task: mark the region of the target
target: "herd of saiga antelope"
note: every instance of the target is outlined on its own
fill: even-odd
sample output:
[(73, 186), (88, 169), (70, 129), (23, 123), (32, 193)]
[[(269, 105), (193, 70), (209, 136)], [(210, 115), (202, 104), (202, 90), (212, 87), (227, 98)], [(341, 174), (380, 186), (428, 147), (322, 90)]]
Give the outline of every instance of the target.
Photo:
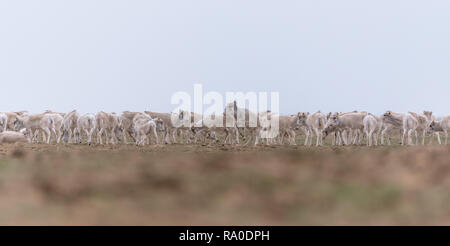
[[(103, 144), (103, 135), (107, 144), (128, 143), (131, 138), (137, 145), (171, 143), (196, 143), (199, 137), (205, 145), (208, 140), (211, 144), (219, 141), (216, 133), (219, 129), (226, 134), (223, 144), (238, 144), (242, 139), (244, 146), (253, 143), (257, 145), (262, 137), (262, 132), (267, 129), (267, 125), (262, 126), (261, 119), (271, 119), (276, 117), (279, 124), (277, 134), (271, 138), (265, 138), (265, 144), (295, 144), (295, 130), (302, 129), (306, 136), (304, 145), (311, 145), (316, 136), (316, 146), (323, 144), (323, 139), (331, 135), (333, 145), (340, 145), (361, 144), (364, 138), (368, 146), (378, 145), (378, 138), (381, 137), (381, 144), (391, 144), (390, 137), (393, 132), (401, 132), (401, 144), (405, 145), (405, 136), (409, 145), (413, 144), (412, 137), (414, 133), (416, 139), (415, 144), (419, 142), (419, 134), (421, 134), (421, 143), (425, 145), (425, 136), (434, 132), (440, 145), (441, 143), (439, 132), (445, 132), (445, 144), (447, 144), (448, 134), (450, 127), (450, 116), (437, 120), (430, 111), (425, 111), (421, 114), (412, 112), (404, 113), (396, 113), (389, 110), (380, 116), (365, 112), (332, 113), (324, 114), (319, 111), (312, 113), (301, 112), (295, 115), (276, 115), (268, 111), (256, 114), (246, 109), (237, 107), (235, 103), (230, 103), (225, 109), (223, 114), (220, 118), (225, 123), (219, 127), (203, 124), (207, 118), (180, 110), (174, 117), (174, 113), (138, 112), (125, 111), (120, 114), (102, 112), (81, 115), (75, 110), (68, 113), (53, 112), (48, 110), (39, 114), (30, 114), (25, 111), (0, 113), (0, 143), (28, 142), (37, 143), (41, 135), (41, 142), (52, 143), (52, 139), (57, 143), (91, 143)], [(173, 119), (185, 120), (187, 117), (191, 124), (185, 125), (176, 124)], [(245, 121), (237, 120), (238, 115), (245, 115)], [(249, 121), (252, 117), (258, 119), (255, 125)], [(194, 123), (194, 118), (202, 121)], [(229, 119), (234, 123), (229, 125)]]

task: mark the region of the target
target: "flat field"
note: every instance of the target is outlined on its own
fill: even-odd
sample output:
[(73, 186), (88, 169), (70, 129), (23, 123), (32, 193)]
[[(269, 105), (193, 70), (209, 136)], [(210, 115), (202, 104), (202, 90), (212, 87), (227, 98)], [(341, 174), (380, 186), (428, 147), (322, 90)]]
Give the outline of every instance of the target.
[(203, 145), (154, 145), (142, 147), (131, 145), (71, 145), (22, 144), (0, 146), (0, 224), (7, 225), (418, 225), (450, 225), (450, 147), (434, 145), (406, 147), (396, 145), (375, 147), (355, 146), (340, 147), (270, 146), (247, 147), (241, 146)]

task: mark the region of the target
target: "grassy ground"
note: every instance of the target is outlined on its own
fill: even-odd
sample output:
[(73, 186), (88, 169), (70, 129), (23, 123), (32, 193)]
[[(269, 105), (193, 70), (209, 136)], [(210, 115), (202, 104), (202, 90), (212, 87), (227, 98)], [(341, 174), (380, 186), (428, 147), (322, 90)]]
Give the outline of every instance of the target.
[[(0, 145), (0, 224), (9, 225), (233, 225), (413, 225), (421, 224), (434, 225), (450, 224), (450, 149), (444, 146), (404, 147), (396, 145), (375, 147), (355, 146), (342, 147), (268, 146), (249, 147), (185, 145), (174, 145), (137, 147), (133, 145), (106, 146), (25, 144), (25, 145)], [(299, 137), (298, 142), (304, 141)]]

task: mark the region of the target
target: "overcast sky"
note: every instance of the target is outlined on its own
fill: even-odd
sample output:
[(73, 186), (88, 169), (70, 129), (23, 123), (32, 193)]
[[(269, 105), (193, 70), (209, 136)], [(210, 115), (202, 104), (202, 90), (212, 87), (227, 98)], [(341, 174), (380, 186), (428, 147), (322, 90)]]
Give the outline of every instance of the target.
[(175, 106), (170, 103), (171, 95), (179, 90), (193, 93), (193, 83), (202, 83), (205, 91), (269, 91), (280, 91), (280, 112), (291, 113), (302, 111), (350, 111), (356, 109), (379, 113), (389, 109), (401, 112), (429, 109), (440, 115), (450, 114), (450, 1), (375, 0), (371, 1), (349, 0), (276, 0), (157, 0), (0, 0), (0, 111), (20, 110), (24, 109), (35, 112), (51, 109), (65, 112), (75, 109), (84, 112), (136, 110), (171, 111)]

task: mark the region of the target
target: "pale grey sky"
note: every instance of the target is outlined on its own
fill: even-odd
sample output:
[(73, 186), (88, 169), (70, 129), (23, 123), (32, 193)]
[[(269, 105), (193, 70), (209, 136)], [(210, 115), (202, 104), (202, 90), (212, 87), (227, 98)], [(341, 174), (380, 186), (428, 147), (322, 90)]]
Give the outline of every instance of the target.
[(193, 83), (202, 83), (205, 91), (280, 91), (280, 112), (289, 113), (301, 111), (348, 111), (356, 109), (380, 113), (388, 109), (402, 112), (429, 109), (440, 115), (450, 114), (448, 106), (450, 86), (450, 1), (379, 0), (375, 1), (347, 0), (270, 0), (141, 0), (0, 0), (0, 111), (27, 109), (35, 113), (49, 108), (58, 111), (77, 109), (82, 112), (137, 110), (171, 111), (175, 106), (170, 104), (170, 96), (177, 91), (193, 92)]

